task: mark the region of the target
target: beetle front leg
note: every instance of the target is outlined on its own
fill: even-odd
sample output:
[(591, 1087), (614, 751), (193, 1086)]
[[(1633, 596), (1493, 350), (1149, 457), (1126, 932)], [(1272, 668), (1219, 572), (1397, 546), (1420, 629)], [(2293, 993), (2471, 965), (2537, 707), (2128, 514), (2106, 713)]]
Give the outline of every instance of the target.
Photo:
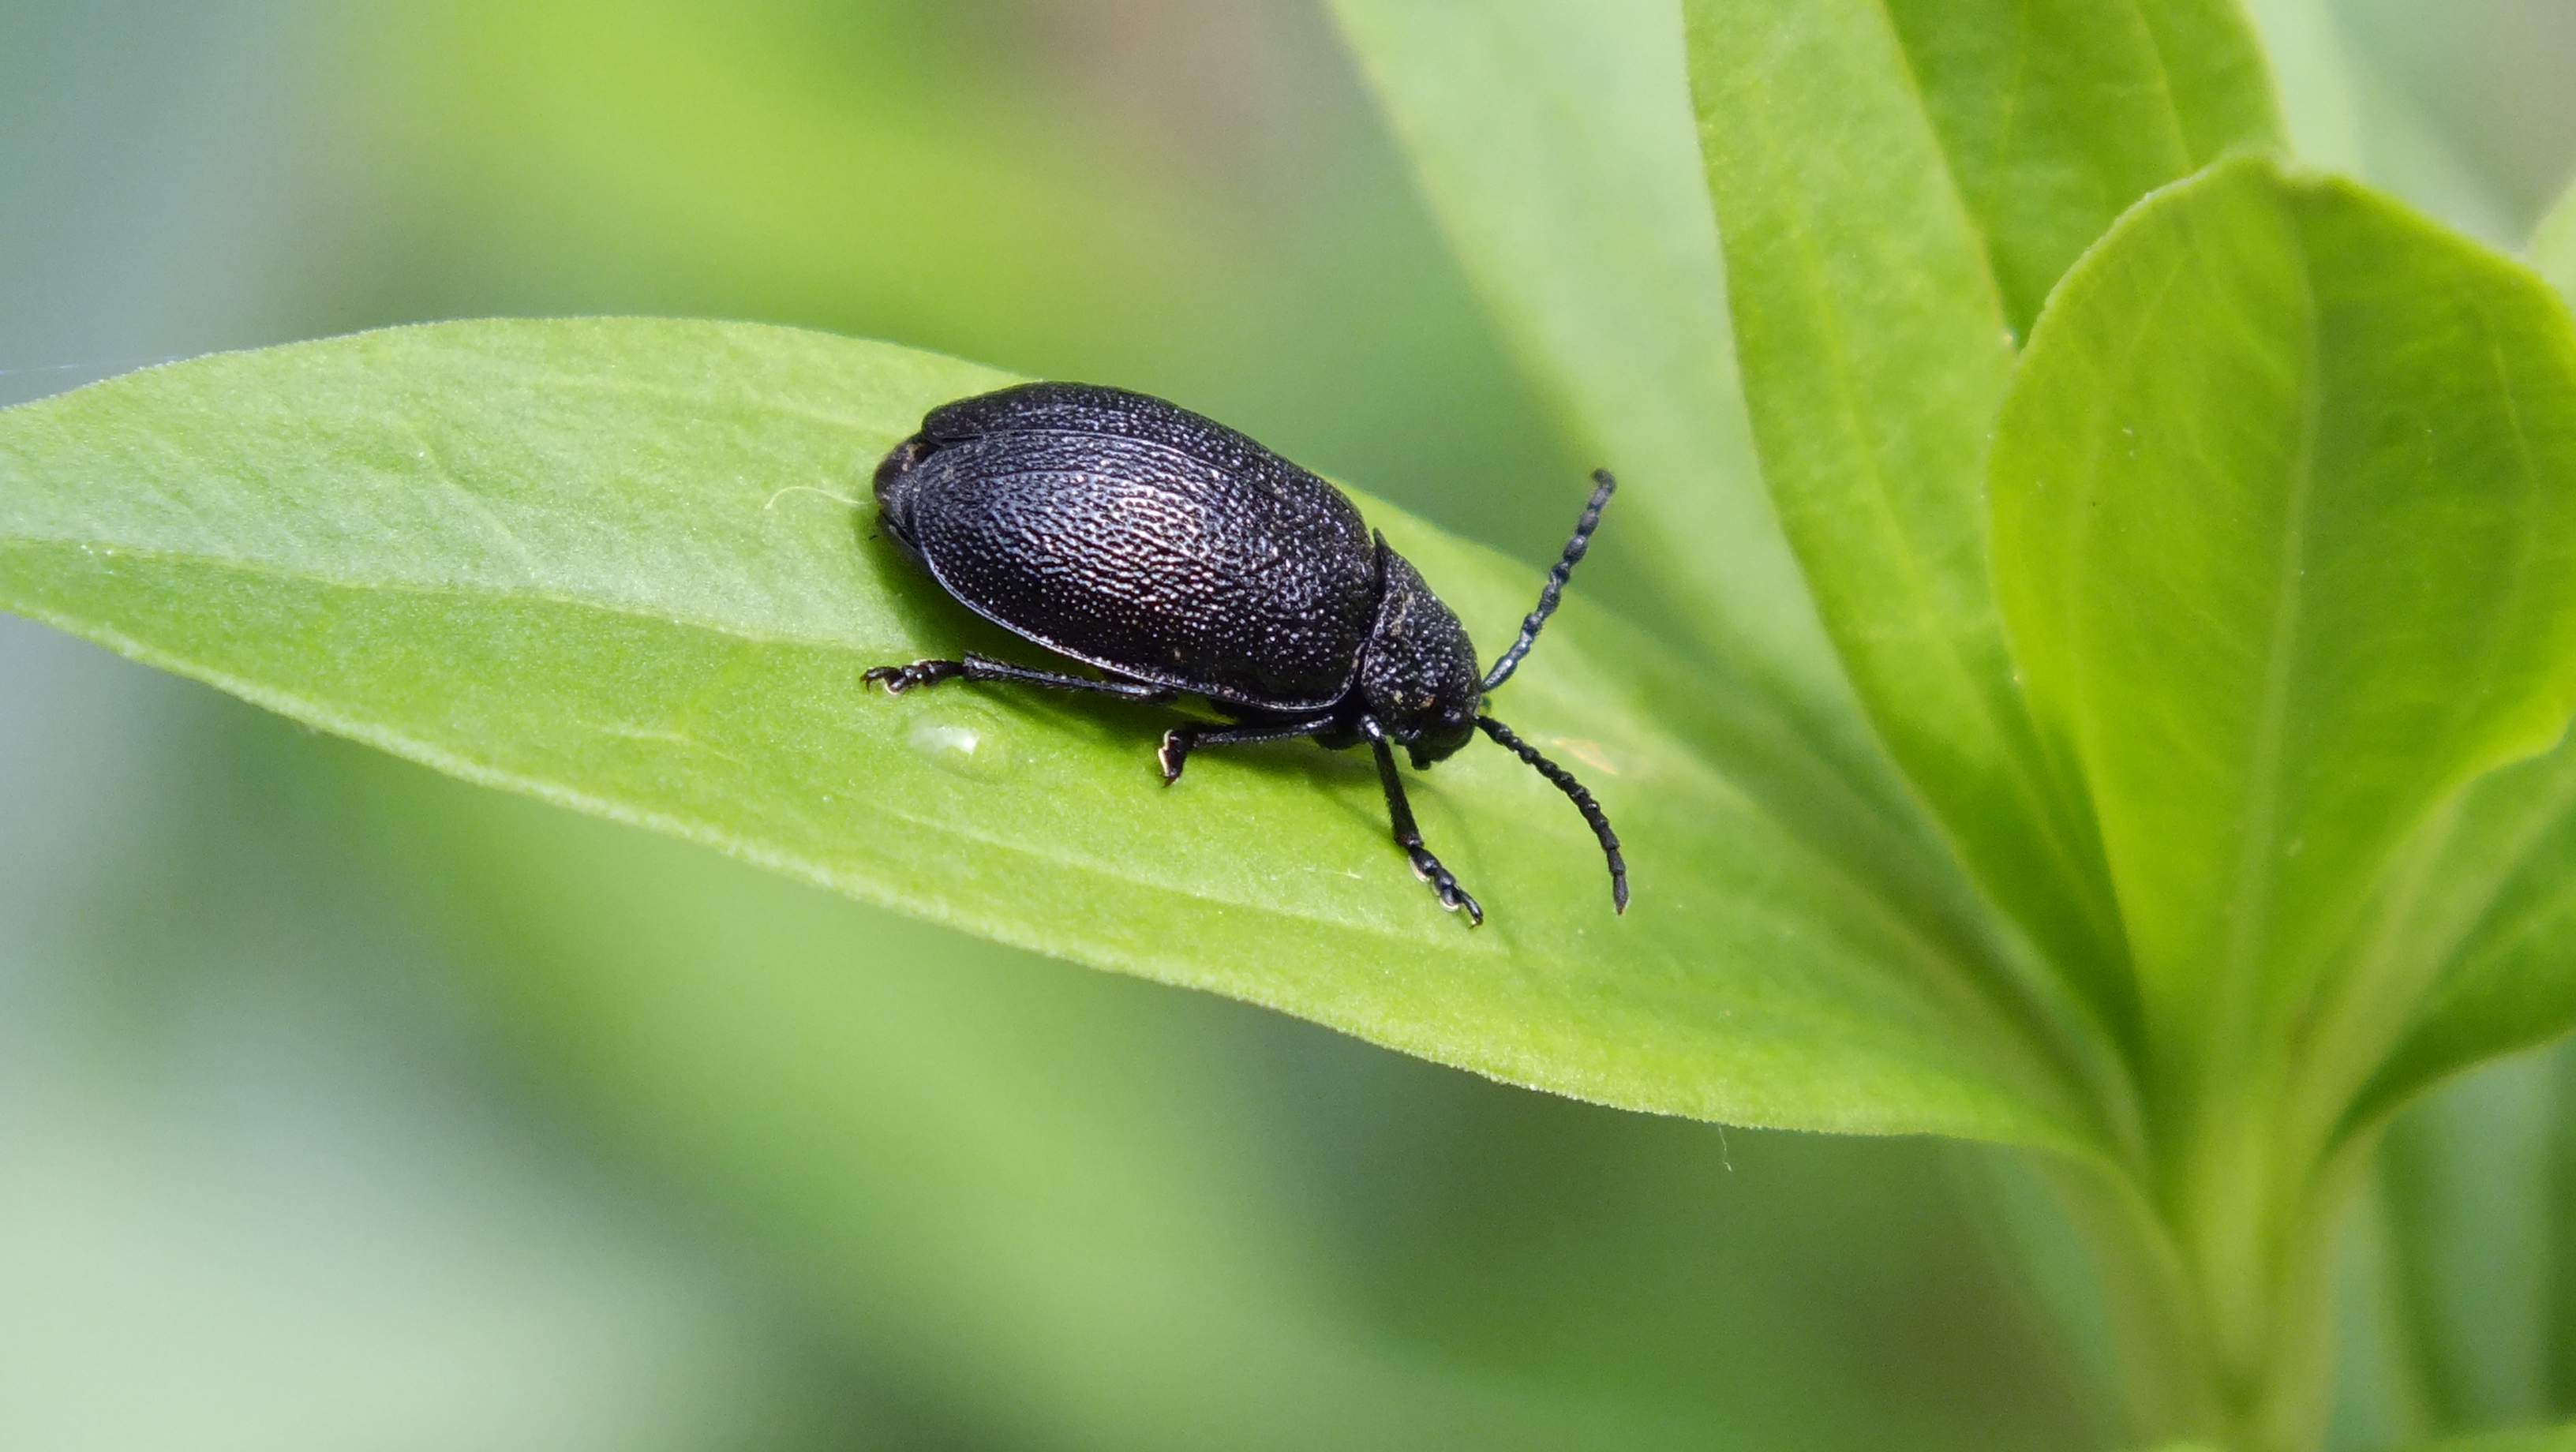
[(1361, 716), (1358, 725), (1370, 743), (1385, 794), (1395, 840), (1406, 852), (1417, 875), (1431, 885), (1445, 910), (1465, 912), (1470, 927), (1481, 925), (1483, 913), (1475, 899), (1461, 888), (1454, 877), (1426, 847), (1414, 819), (1398, 775), (1394, 755), (1382, 727), (1373, 717)]

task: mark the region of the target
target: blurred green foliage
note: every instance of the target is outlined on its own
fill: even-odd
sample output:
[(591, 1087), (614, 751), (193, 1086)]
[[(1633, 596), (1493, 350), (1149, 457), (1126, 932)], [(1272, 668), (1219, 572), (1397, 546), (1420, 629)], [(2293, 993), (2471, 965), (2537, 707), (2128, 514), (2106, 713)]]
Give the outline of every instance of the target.
[[(1457, 1445), (2058, 1447), (2099, 1444), (2111, 1424), (1952, 1181), (1975, 1164), (1935, 1145), (1741, 1133), (1599, 1111), (1485, 1084), (1227, 1004), (1084, 973), (871, 913), (672, 846), (429, 778), (4, 621), (0, 630), (0, 1443), (214, 1445), (1116, 1447)], [(611, 311), (751, 317), (903, 339), (1031, 373), (1115, 380), (1216, 412), (1296, 457), (1529, 559), (1552, 551), (1575, 452), (1495, 345), (1321, 16), (1245, 2), (306, 7), (270, 2), (0, 6), (0, 398), (22, 398), (170, 355), (442, 315)], [(2476, 1079), (2401, 1127), (2353, 1267), (2341, 1446), (2573, 1410), (2565, 1279), (2466, 1274), (2437, 1262), (2503, 1243), (2574, 1265), (2561, 1070), (2529, 1059)], [(2475, 12), (2355, 0), (2337, 19), (2376, 88), (2354, 107), (2431, 203), (2524, 225), (2548, 202), (2576, 130), (2552, 68), (2576, 33), (2549, 0), (2481, 0)], [(2515, 1177), (2551, 1188), (2553, 1215), (2476, 1188)]]

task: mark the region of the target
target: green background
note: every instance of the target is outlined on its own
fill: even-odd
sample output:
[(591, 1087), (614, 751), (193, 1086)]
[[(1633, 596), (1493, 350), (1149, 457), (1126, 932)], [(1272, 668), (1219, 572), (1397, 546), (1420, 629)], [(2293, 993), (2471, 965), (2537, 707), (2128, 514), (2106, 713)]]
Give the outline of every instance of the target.
[[(1249, 1008), (1068, 968), (857, 908), (676, 846), (436, 779), (15, 621), (0, 628), (0, 1446), (352, 1447), (2088, 1446), (2108, 1435), (2099, 1395), (1999, 1246), (1992, 1151), (1735, 1131), (1593, 1110), (1426, 1066)], [(1471, 538), (1543, 562), (1583, 470), (1478, 313), (1326, 17), (1301, 5), (1132, 0), (840, 5), (0, 5), (0, 403), (169, 358), (421, 318), (627, 311), (795, 322), (1172, 395)], [(2576, 1406), (2576, 1346), (2512, 1345), (2455, 1366), (2371, 1336), (2434, 1298), (2454, 1324), (2558, 1288), (2548, 1275), (2482, 1273), (2565, 1258), (2566, 1187), (2466, 1204), (2408, 1188), (2480, 1183), (2443, 1162), (2485, 1152), (2547, 1179), (2575, 1167), (2558, 1055), (2491, 1069), (2409, 1117), (2353, 1254), (2340, 1442), (2363, 1449), (2433, 1405), (2447, 1424), (2520, 1421)], [(2354, 0), (2335, 16), (2364, 73), (2354, 160), (2473, 233), (2525, 234), (2576, 153), (2576, 14), (2545, 0)], [(2416, 1264), (2400, 1244), (2513, 1246), (2476, 1266)], [(1620, 598), (1615, 524), (1585, 586)]]

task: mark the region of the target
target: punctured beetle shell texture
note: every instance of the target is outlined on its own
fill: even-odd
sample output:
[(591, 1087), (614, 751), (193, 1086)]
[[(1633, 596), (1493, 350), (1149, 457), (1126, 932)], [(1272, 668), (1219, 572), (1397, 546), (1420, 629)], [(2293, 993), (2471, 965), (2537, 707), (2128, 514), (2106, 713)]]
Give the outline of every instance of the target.
[(1050, 650), (1124, 676), (1264, 713), (1323, 712), (1348, 696), (1377, 614), (1382, 583), (1377, 552), (1358, 511), (1335, 487), (1236, 432), (1155, 398), (1081, 385), (1031, 384), (949, 404), (928, 414), (912, 448), (888, 457), (877, 478), (882, 520), (948, 592), (981, 616)]

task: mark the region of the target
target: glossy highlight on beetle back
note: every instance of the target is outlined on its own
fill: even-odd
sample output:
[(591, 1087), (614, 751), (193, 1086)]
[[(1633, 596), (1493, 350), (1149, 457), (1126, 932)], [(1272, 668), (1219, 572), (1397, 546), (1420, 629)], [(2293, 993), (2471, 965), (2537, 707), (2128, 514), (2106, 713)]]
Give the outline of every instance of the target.
[(1457, 752), (1481, 730), (1570, 797), (1603, 847), (1618, 911), (1628, 902), (1618, 837), (1585, 787), (1482, 710), (1486, 693), (1507, 682), (1555, 607), (1615, 485), (1606, 470), (1514, 646), (1481, 676), (1466, 630), (1418, 572), (1371, 530), (1339, 489), (1226, 427), (1152, 396), (1087, 385), (1038, 382), (937, 407), (879, 463), (874, 484), (883, 529), (951, 595), (979, 615), (1052, 652), (1099, 669), (1099, 679), (971, 654), (870, 669), (865, 678), (895, 694), (956, 679), (1024, 684), (1160, 704), (1186, 693), (1205, 697), (1232, 725), (1183, 724), (1166, 731), (1156, 756), (1166, 785), (1178, 782), (1194, 749), (1307, 737), (1332, 750), (1367, 743), (1377, 766), (1395, 840), (1444, 907), (1480, 924), (1483, 909), (1422, 841), (1396, 767), (1397, 745), (1419, 771)]
[(1234, 431), (1151, 397), (1077, 385), (1037, 383), (953, 403), (928, 414), (921, 432), (890, 455), (875, 480), (882, 519), (951, 594), (982, 616), (1049, 649), (1121, 675), (1264, 711), (1322, 711), (1348, 694), (1381, 596), (1376, 552), (1358, 510), (1331, 485)]

